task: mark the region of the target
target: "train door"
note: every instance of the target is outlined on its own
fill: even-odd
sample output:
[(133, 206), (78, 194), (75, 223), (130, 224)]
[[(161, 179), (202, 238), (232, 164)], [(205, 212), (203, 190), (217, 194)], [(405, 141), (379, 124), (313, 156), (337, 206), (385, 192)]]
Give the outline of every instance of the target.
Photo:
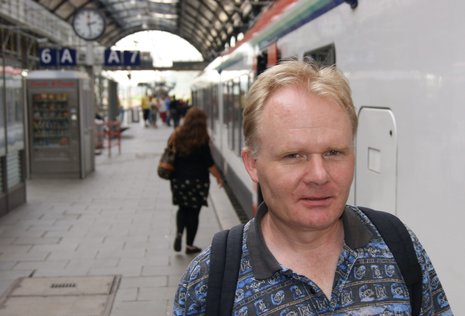
[(355, 203), (358, 205), (387, 211), (394, 214), (396, 211), (397, 187), (397, 133), (394, 115), (390, 109), (362, 107), (359, 113), (359, 124), (357, 136), (357, 156), (355, 186)]

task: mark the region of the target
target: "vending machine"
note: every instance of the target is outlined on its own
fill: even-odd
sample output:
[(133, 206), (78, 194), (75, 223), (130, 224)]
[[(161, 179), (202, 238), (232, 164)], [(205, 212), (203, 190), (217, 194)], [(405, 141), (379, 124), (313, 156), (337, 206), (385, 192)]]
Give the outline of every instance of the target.
[(26, 81), (27, 87), (28, 111), (29, 165), (30, 177), (84, 178), (95, 170), (94, 143), (94, 98), (90, 80), (87, 74), (79, 71), (34, 71), (29, 74)]

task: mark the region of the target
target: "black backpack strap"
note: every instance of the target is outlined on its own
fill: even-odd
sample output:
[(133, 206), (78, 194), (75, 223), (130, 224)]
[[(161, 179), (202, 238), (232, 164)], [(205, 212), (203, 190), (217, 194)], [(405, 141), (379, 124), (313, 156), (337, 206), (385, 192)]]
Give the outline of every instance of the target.
[(370, 220), (375, 226), (391, 251), (399, 267), (409, 292), (410, 300), (412, 311), (412, 315), (416, 316), (420, 314), (422, 295), (422, 273), (410, 235), (404, 224), (395, 216), (391, 214), (366, 208), (358, 207)]
[(244, 224), (234, 226), (231, 230), (226, 230), (219, 232), (214, 235), (211, 247), (210, 254), (209, 274), (206, 307), (206, 316), (231, 315), (235, 297), (235, 293), (240, 265), (240, 260), (242, 252), (242, 238)]
[(221, 290), (223, 282), (224, 266), (225, 267), (227, 239), (229, 234), (229, 230), (224, 230), (215, 234), (213, 238), (210, 253), (209, 273), (208, 282), (208, 286), (206, 306), (206, 316), (212, 316), (219, 315), (221, 310), (220, 306)]

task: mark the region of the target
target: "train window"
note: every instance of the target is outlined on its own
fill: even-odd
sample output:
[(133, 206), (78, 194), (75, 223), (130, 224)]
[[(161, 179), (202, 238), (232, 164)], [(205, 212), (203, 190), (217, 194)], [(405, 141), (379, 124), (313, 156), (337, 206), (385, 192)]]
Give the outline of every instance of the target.
[(268, 53), (265, 51), (261, 52), (256, 58), (256, 76), (260, 75), (263, 72), (267, 69), (268, 59)]
[(193, 90), (191, 90), (191, 98), (192, 102), (191, 100), (193, 106), (195, 106), (197, 103), (197, 91)]
[(277, 43), (274, 43), (270, 45), (267, 50), (267, 67), (270, 67), (277, 64), (281, 62), (281, 53), (279, 49), (278, 48)]
[(233, 118), (232, 120), (232, 107), (233, 109), (231, 94), (232, 96), (232, 83), (233, 82), (229, 81), (223, 84), (223, 121), (225, 125), (227, 132), (227, 138), (228, 148), (232, 148), (233, 144), (232, 125)]
[(219, 115), (219, 107), (218, 98), (219, 100), (218, 86), (215, 84), (211, 86), (211, 103), (212, 107), (210, 115), (211, 119), (211, 128), (215, 133), (215, 127), (218, 127)]
[(218, 85), (214, 84), (210, 86), (202, 89), (192, 90), (192, 105), (200, 108), (206, 112), (208, 117), (208, 125), (214, 135), (216, 133), (217, 123), (219, 119), (218, 90)]
[(233, 85), (233, 142), (233, 149), (239, 156), (241, 148), (240, 146), (241, 136), (241, 95), (240, 82), (239, 78), (234, 80)]
[(242, 121), (243, 123), (242, 116), (242, 111), (245, 105), (245, 98), (252, 81), (252, 77), (248, 75), (244, 75), (240, 77), (240, 107), (238, 113), (238, 123), (239, 127), (238, 132), (238, 140), (239, 144), (238, 149), (238, 155), (240, 155), (242, 147), (244, 146), (243, 141), (244, 137), (243, 136)]
[(328, 66), (335, 65), (336, 63), (336, 52), (334, 43), (329, 45), (325, 46), (314, 50), (308, 51), (304, 53), (304, 60), (310, 60), (315, 62), (324, 66)]
[(274, 43), (269, 46), (268, 46), (266, 50), (261, 51), (261, 53), (255, 57), (255, 61), (254, 70), (256, 76), (260, 75), (263, 72), (268, 68), (281, 62), (281, 53), (279, 49), (278, 48), (276, 43)]
[(228, 148), (239, 156), (240, 154), (243, 142), (242, 127), (242, 114), (243, 100), (249, 81), (248, 75), (244, 77), (240, 77), (225, 83), (224, 88), (223, 102), (224, 108), (224, 122), (227, 132), (227, 140)]
[(213, 117), (214, 105), (214, 101), (213, 88), (212, 86), (204, 89), (205, 91), (204, 103), (203, 105), (207, 114), (208, 120), (208, 124), (211, 130), (214, 131)]

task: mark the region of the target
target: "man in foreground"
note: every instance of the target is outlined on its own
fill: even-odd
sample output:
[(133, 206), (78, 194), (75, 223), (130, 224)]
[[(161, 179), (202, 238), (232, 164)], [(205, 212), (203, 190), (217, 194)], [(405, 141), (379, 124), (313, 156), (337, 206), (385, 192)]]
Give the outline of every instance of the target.
[[(256, 217), (245, 225), (240, 266), (232, 315), (412, 315), (412, 310), (408, 290), (398, 264), (377, 229), (359, 208), (346, 205), (354, 173), (355, 158), (354, 139), (357, 127), (357, 119), (348, 84), (343, 75), (334, 68), (320, 69), (314, 65), (296, 61), (289, 61), (273, 67), (259, 76), (249, 92), (243, 114), (246, 146), (242, 153), (243, 162), (252, 180), (260, 185), (265, 202), (259, 206)], [(206, 313), (210, 255), (208, 248), (191, 263), (179, 285), (174, 308), (174, 315), (202, 315)], [(420, 289), (421, 315), (452, 315), (447, 299), (434, 269), (425, 251), (413, 233), (409, 231), (421, 270)]]

